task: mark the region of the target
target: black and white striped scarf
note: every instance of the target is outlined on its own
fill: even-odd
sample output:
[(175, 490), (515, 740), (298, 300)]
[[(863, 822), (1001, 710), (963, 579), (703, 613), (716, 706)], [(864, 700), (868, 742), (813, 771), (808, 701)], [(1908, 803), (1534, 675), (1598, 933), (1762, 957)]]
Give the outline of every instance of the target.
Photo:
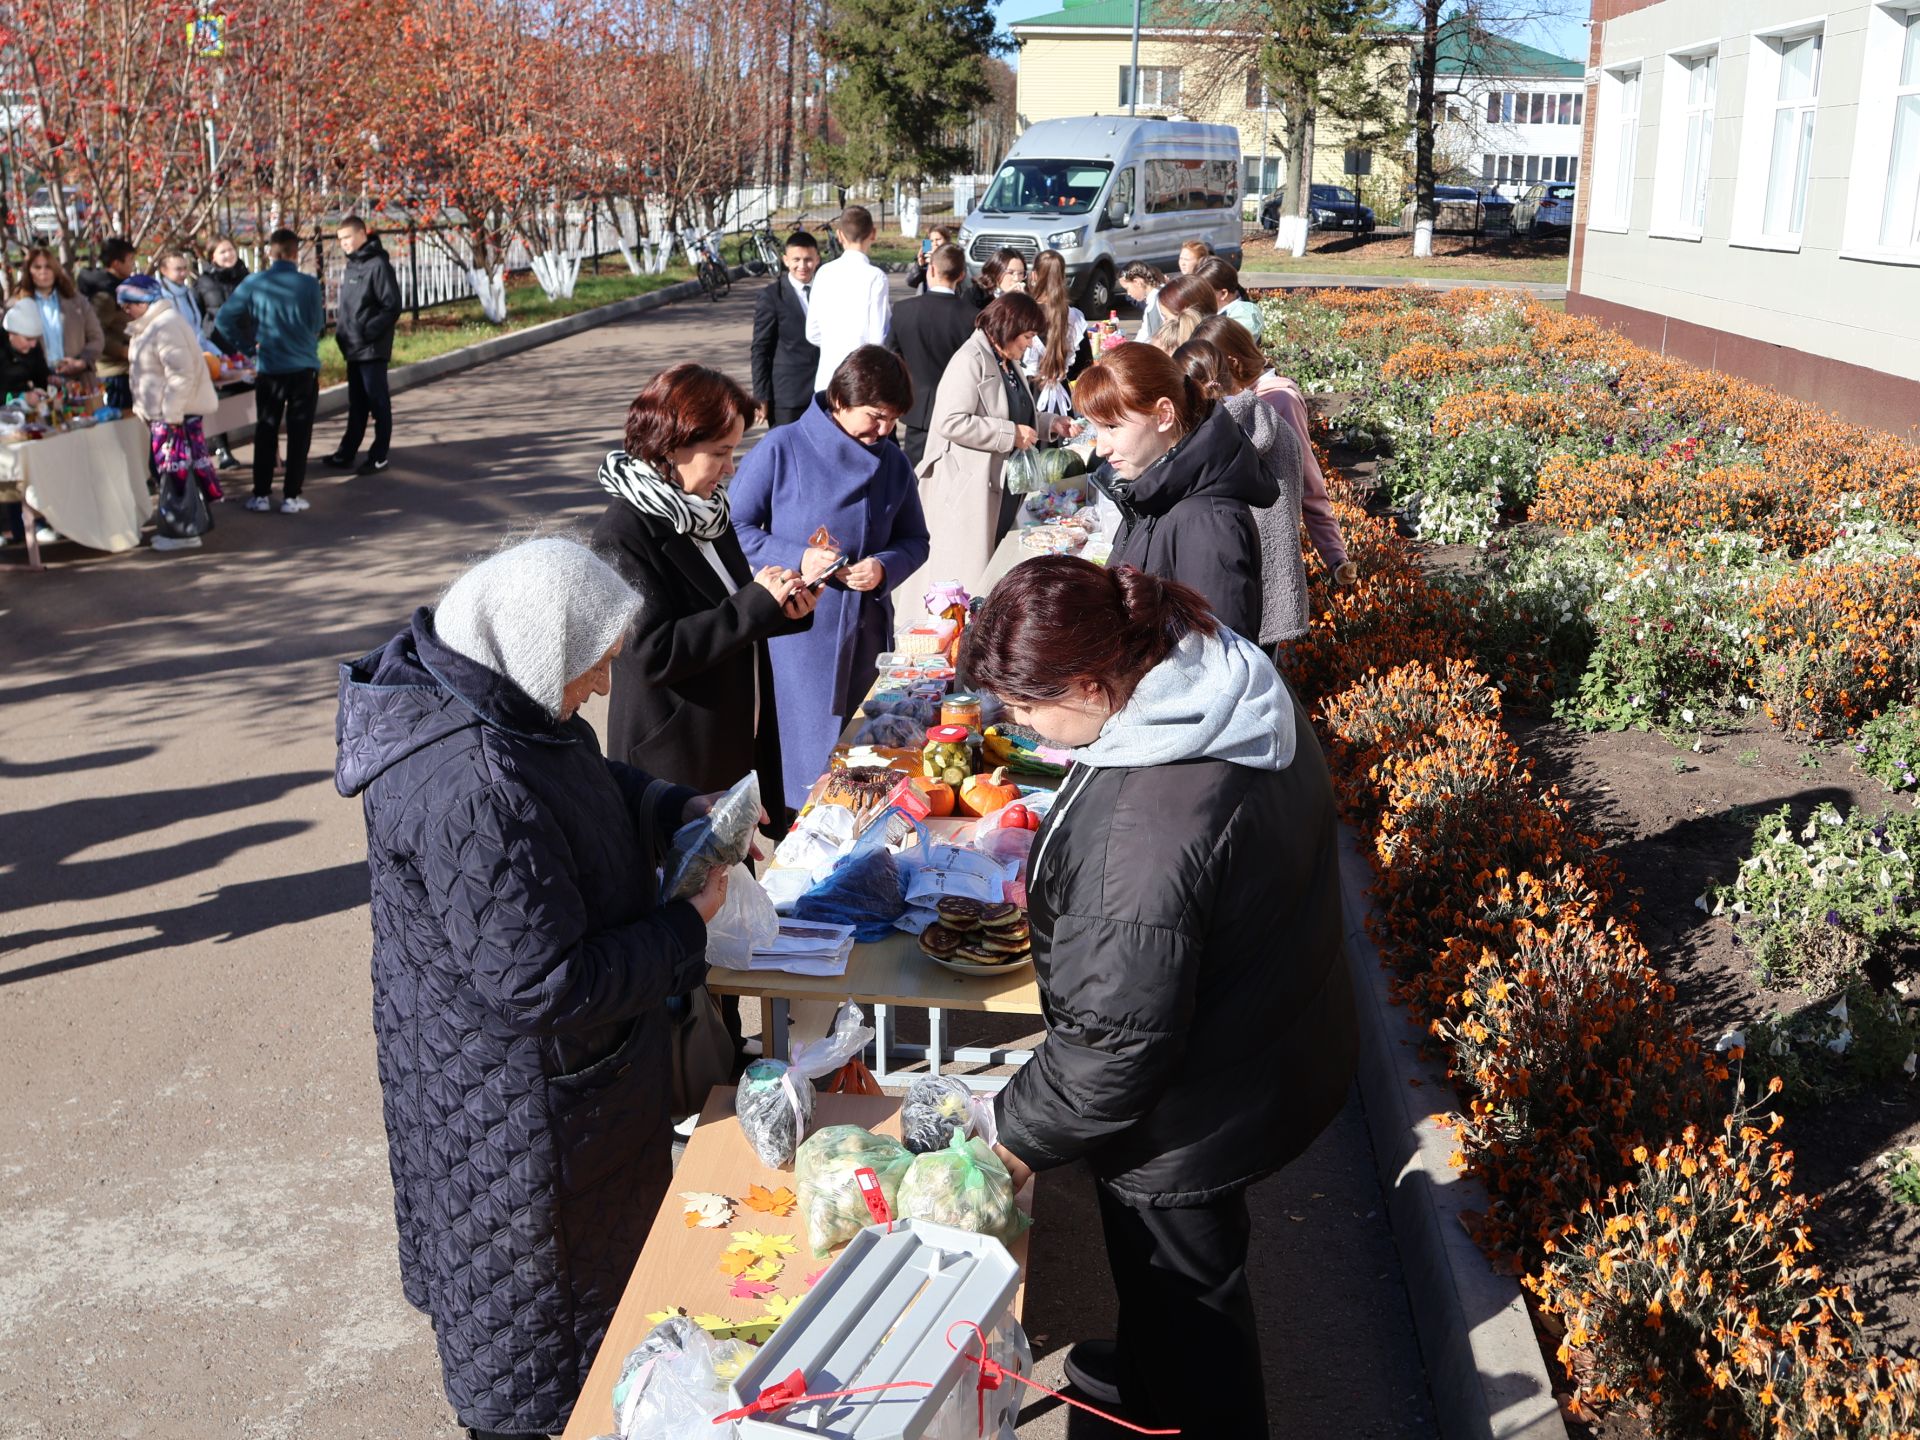
[(718, 487), (710, 499), (703, 500), (687, 492), (651, 464), (616, 449), (607, 455), (596, 477), (605, 490), (633, 506), (640, 513), (669, 525), (675, 532), (709, 543), (721, 537), (730, 527), (729, 503), (725, 486)]

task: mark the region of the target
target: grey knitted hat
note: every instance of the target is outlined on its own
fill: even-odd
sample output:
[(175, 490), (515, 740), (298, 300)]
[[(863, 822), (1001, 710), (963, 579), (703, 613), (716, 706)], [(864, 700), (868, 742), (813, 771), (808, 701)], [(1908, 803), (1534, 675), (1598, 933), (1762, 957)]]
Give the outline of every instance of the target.
[(577, 541), (546, 536), (515, 544), (466, 571), (445, 594), (434, 614), (434, 628), (441, 641), (461, 655), (509, 679), (551, 715), (558, 718), (566, 685), (593, 667), (616, 642), (631, 630), (643, 605), (640, 597), (612, 567)]

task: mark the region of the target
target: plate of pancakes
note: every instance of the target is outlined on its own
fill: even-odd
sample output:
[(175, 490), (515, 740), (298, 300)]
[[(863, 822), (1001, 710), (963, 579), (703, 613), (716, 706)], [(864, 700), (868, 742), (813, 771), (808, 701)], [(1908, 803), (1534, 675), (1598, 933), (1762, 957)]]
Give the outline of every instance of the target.
[(960, 974), (985, 975), (1020, 969), (1032, 964), (1031, 933), (1026, 913), (1011, 903), (990, 903), (962, 897), (944, 897), (936, 903), (938, 919), (920, 935), (921, 951), (933, 962)]

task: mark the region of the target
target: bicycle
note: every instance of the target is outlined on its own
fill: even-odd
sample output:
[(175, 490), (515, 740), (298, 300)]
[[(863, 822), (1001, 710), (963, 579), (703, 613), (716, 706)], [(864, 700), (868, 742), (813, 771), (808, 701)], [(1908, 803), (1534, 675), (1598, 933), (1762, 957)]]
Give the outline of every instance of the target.
[(821, 251), (823, 262), (839, 259), (845, 250), (833, 228), (831, 220), (824, 219), (816, 222), (802, 219), (797, 227), (814, 235)]
[(782, 249), (779, 238), (768, 218), (747, 227), (736, 248), (736, 261), (748, 275), (778, 274), (783, 267)]
[(715, 229), (697, 238), (685, 238), (688, 258), (698, 280), (711, 302), (716, 302), (730, 291), (731, 279), (730, 272), (721, 254), (719, 244), (720, 231)]

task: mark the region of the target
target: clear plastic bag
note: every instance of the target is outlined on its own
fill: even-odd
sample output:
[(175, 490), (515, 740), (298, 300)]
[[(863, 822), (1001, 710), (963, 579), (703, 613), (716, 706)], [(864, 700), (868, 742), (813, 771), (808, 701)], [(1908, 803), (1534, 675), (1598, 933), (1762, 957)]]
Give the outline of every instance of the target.
[(735, 1422), (715, 1425), (714, 1417), (732, 1408), (728, 1386), (752, 1356), (752, 1348), (737, 1340), (717, 1341), (686, 1316), (674, 1316), (659, 1323), (625, 1359), (612, 1394), (617, 1440), (730, 1440), (738, 1434)]
[(898, 1215), (896, 1202), (900, 1183), (914, 1158), (897, 1139), (876, 1135), (855, 1125), (828, 1126), (807, 1138), (794, 1158), (798, 1204), (814, 1254), (822, 1256), (874, 1222), (855, 1177), (860, 1168), (873, 1169), (889, 1209)]
[(900, 1183), (895, 1213), (899, 1218), (926, 1220), (1010, 1242), (1030, 1226), (1031, 1219), (1018, 1209), (1010, 1173), (1003, 1162), (983, 1140), (955, 1133), (945, 1149), (916, 1156)]
[(839, 1009), (832, 1030), (819, 1040), (796, 1043), (790, 1063), (764, 1058), (750, 1062), (736, 1090), (736, 1113), (744, 1133), (763, 1164), (782, 1170), (794, 1163), (796, 1151), (810, 1128), (816, 1104), (815, 1081), (834, 1072), (864, 1051), (876, 1032), (864, 1023), (864, 1011), (850, 1002)]
[(903, 1101), (901, 1113), (902, 1138), (907, 1149), (916, 1155), (944, 1149), (956, 1135), (971, 1133), (973, 1092), (965, 1082), (953, 1076), (922, 1076), (912, 1082)]
[(890, 935), (894, 923), (908, 908), (900, 864), (888, 848), (888, 838), (895, 828), (889, 821), (888, 812), (882, 812), (848, 851), (793, 907), (792, 918), (853, 926), (857, 940), (871, 942)]
[(748, 857), (762, 810), (758, 778), (751, 772), (723, 794), (707, 814), (680, 827), (674, 835), (664, 872), (663, 902), (688, 899), (702, 891), (713, 868), (741, 865)]
[(726, 901), (707, 928), (707, 960), (710, 965), (743, 970), (750, 968), (751, 952), (771, 945), (778, 936), (779, 920), (773, 900), (747, 866), (738, 864), (731, 870)]

